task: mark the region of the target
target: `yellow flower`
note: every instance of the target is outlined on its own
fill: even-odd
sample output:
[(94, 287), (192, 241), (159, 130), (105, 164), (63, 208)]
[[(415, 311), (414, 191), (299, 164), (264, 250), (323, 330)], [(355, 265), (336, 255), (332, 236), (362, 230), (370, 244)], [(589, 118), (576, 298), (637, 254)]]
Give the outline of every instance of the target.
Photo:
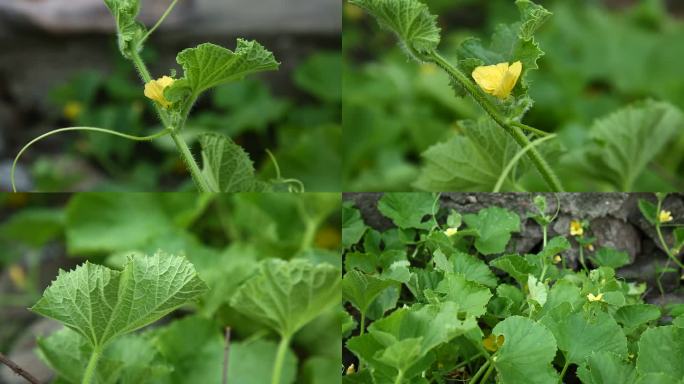
[(21, 289), (25, 289), (27, 284), (27, 279), (26, 274), (23, 268), (16, 264), (12, 264), (8, 269), (10, 279), (14, 284), (17, 287)]
[(560, 255), (555, 255), (553, 259), (553, 263), (556, 264), (558, 264), (562, 259)]
[(599, 301), (603, 301), (603, 293), (600, 293), (597, 295), (596, 296), (591, 293), (590, 292), (587, 296), (587, 298), (590, 302)]
[(593, 252), (595, 248), (594, 248), (593, 244), (587, 244), (586, 247), (588, 250)]
[(494, 65), (477, 67), (472, 73), (472, 77), (481, 88), (487, 93), (493, 95), (498, 98), (503, 99), (507, 99), (517, 82), (522, 70), (522, 64), (519, 60), (511, 64), (505, 62)]
[(351, 375), (355, 373), (356, 372), (355, 367), (356, 366), (352, 363), (346, 370), (346, 375)]
[(661, 210), (659, 213), (658, 219), (660, 223), (665, 223), (669, 222), (673, 220), (673, 218), (670, 211), (665, 210)]
[(494, 334), (490, 334), (488, 337), (483, 340), (483, 346), (488, 350), (492, 352), (496, 351), (504, 344), (505, 338), (503, 335), (495, 336)]
[(570, 234), (573, 236), (582, 236), (584, 232), (583, 233), (583, 228), (580, 221), (576, 220), (572, 220), (570, 224)]
[(444, 233), (447, 237), (451, 237), (458, 233), (458, 229), (456, 228), (450, 227), (445, 230)]
[(81, 115), (83, 108), (82, 104), (80, 102), (74, 101), (70, 101), (64, 106), (63, 113), (66, 118), (70, 120), (74, 120), (79, 116)]
[(146, 97), (155, 101), (159, 103), (163, 108), (168, 108), (172, 104), (164, 97), (164, 90), (169, 87), (173, 84), (175, 80), (173, 78), (166, 76), (159, 79), (151, 81), (145, 85), (144, 93)]

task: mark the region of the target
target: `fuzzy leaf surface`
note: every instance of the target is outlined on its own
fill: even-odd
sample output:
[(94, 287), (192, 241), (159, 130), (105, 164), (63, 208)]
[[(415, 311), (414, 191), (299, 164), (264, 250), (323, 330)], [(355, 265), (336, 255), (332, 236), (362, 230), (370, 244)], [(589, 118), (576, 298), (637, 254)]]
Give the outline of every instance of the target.
[(94, 348), (101, 348), (114, 338), (143, 327), (159, 319), (179, 307), (196, 299), (207, 290), (207, 286), (198, 276), (193, 266), (184, 257), (158, 253), (150, 257), (130, 257), (121, 272), (87, 262), (70, 272), (61, 271), (56, 279), (45, 291), (42, 298), (30, 309), (38, 314), (55, 319), (84, 336)]
[(284, 337), (290, 337), (296, 332), (327, 309), (341, 301), (341, 294), (340, 290), (341, 278), (339, 269), (327, 264), (314, 265), (308, 261), (302, 260), (285, 261), (277, 259), (273, 259), (262, 262), (259, 273), (247, 281), (236, 293), (231, 300), (231, 306), (250, 318), (263, 323), (278, 332)]

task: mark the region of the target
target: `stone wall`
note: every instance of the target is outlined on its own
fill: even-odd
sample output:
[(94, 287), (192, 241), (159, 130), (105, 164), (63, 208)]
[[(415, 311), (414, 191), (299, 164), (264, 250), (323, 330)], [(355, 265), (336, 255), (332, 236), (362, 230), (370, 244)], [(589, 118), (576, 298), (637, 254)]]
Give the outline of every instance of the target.
[[(647, 300), (657, 303), (662, 300), (655, 284), (656, 270), (666, 264), (667, 256), (661, 248), (654, 229), (642, 216), (637, 205), (639, 199), (647, 199), (655, 202), (654, 194), (602, 193), (562, 193), (557, 195), (560, 208), (558, 217), (549, 228), (549, 238), (561, 234), (569, 237), (569, 222), (574, 219), (585, 219), (590, 222), (591, 234), (597, 238), (596, 247), (608, 246), (628, 253), (633, 263), (618, 270), (618, 275), (630, 280), (644, 281), (648, 283)], [(441, 207), (449, 209), (454, 209), (460, 213), (474, 213), (485, 207), (496, 206), (505, 208), (517, 213), (523, 221), (520, 233), (514, 235), (509, 245), (509, 252), (525, 253), (539, 251), (542, 241), (541, 228), (531, 219), (526, 219), (528, 212), (535, 211), (531, 201), (535, 194), (515, 193), (492, 194), (486, 193), (443, 193), (441, 197)], [(353, 201), (361, 212), (366, 224), (379, 230), (385, 230), (393, 226), (392, 222), (381, 215), (377, 208), (377, 202), (382, 193), (344, 194), (344, 200)], [(666, 273), (661, 281), (667, 294), (664, 299), (669, 302), (684, 302), (684, 288), (681, 278), (683, 270), (675, 273)], [(666, 199), (664, 207), (671, 212), (677, 222), (684, 222), (684, 194), (672, 194)], [(574, 247), (564, 255), (572, 266), (577, 266), (577, 244), (571, 239)], [(554, 194), (545, 194), (550, 210), (557, 210), (557, 201)], [(665, 233), (666, 241), (671, 241), (670, 234)]]

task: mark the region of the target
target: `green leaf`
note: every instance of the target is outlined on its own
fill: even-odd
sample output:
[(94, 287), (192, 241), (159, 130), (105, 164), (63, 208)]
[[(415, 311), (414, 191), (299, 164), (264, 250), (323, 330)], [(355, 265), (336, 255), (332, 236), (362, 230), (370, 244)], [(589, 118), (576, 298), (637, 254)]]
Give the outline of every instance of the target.
[(339, 370), (340, 362), (340, 358), (318, 357), (314, 357), (307, 359), (302, 368), (302, 378), (303, 376), (302, 384), (317, 384), (340, 383), (340, 375)]
[(24, 209), (13, 215), (0, 226), (0, 239), (9, 240), (15, 242), (19, 242), (32, 247), (41, 247), (61, 234), (63, 230), (65, 218), (64, 210), (59, 209), (33, 208), (31, 209)]
[(359, 211), (354, 206), (352, 202), (344, 202), (342, 209), (342, 244), (344, 248), (348, 248), (360, 241), (366, 231), (367, 227), (364, 222)]
[(586, 161), (583, 168), (588, 172), (601, 180), (607, 180), (618, 190), (628, 192), (632, 190), (637, 179), (644, 171), (648, 165), (664, 149), (666, 145), (684, 125), (684, 118), (680, 110), (674, 106), (665, 102), (647, 101), (629, 106), (595, 122), (590, 129), (591, 143), (586, 152)]
[(130, 57), (131, 51), (140, 49), (139, 44), (147, 31), (141, 23), (135, 21), (140, 11), (140, 0), (105, 0), (103, 1), (114, 17), (117, 26), (119, 47), (122, 54), (126, 57)]
[(579, 366), (577, 370), (577, 375), (584, 384), (610, 384), (614, 383), (629, 384), (634, 384), (636, 380), (636, 374), (635, 367), (627, 362), (619, 356), (610, 352), (603, 351), (592, 354), (585, 363)]
[(391, 219), (396, 226), (400, 228), (408, 228), (429, 229), (435, 224), (433, 219), (423, 221), (424, 218), (433, 214), (433, 209), (437, 209), (435, 202), (435, 197), (429, 193), (413, 193), (395, 192), (393, 193), (385, 193), (378, 203), (378, 210), (385, 216)]
[(484, 261), (474, 256), (458, 251), (452, 251), (447, 259), (440, 249), (434, 252), (434, 258), (439, 259), (440, 254), (444, 262), (441, 268), (438, 265), (437, 268), (447, 272), (453, 272), (462, 276), (467, 280), (481, 284), (494, 289), (498, 283), (496, 277)]
[(521, 39), (526, 40), (532, 39), (537, 30), (552, 16), (552, 13), (547, 10), (542, 6), (528, 0), (516, 0), (516, 6), (518, 7), (521, 14), (521, 22), (519, 35)]
[[(114, 193), (90, 193), (73, 195), (67, 206), (66, 213), (66, 240), (68, 253), (73, 255), (127, 251), (138, 248), (143, 248), (153, 240), (172, 233), (176, 238), (179, 228), (185, 228), (192, 224), (204, 210), (213, 197), (209, 195), (199, 198), (192, 194), (127, 194), (123, 195)], [(162, 246), (157, 244), (151, 252), (158, 250)]]
[(202, 172), (212, 191), (229, 193), (236, 192), (254, 192), (266, 190), (266, 185), (256, 179), (254, 167), (249, 155), (238, 145), (225, 135), (214, 133), (209, 133), (201, 135), (200, 140), (202, 151), (203, 167)]
[(528, 281), (527, 285), (529, 292), (529, 299), (538, 303), (540, 307), (544, 306), (547, 300), (548, 294), (548, 287), (544, 283), (537, 280), (534, 275), (530, 274), (528, 277)]
[(617, 322), (623, 325), (625, 333), (629, 334), (638, 327), (649, 322), (654, 321), (660, 318), (661, 314), (660, 310), (657, 306), (649, 304), (633, 304), (620, 307), (615, 313), (614, 317)]
[(600, 311), (592, 314), (580, 312), (573, 313), (568, 315), (566, 311), (569, 306), (565, 304), (558, 307), (548, 315), (542, 318), (541, 322), (551, 330), (557, 342), (559, 349), (564, 352), (565, 358), (572, 363), (580, 365), (594, 352), (606, 351), (622, 356), (627, 356), (627, 340), (621, 328), (610, 315)]
[(512, 316), (498, 323), (492, 331), (493, 335), (504, 335), (504, 343), (500, 348), (493, 364), (499, 373), (502, 384), (516, 384), (520, 383), (541, 384), (549, 384), (556, 383), (558, 375), (551, 365), (556, 353), (556, 343), (552, 334), (546, 327), (529, 319), (518, 316)]
[(401, 46), (409, 56), (419, 60), (422, 55), (436, 49), (440, 41), (440, 30), (437, 24), (437, 17), (431, 14), (427, 6), (417, 0), (350, 0), (349, 3), (362, 7), (376, 18), (381, 28), (394, 32), (399, 40)]
[(675, 253), (678, 253), (684, 246), (684, 227), (678, 227), (673, 230), (674, 242), (673, 250), (674, 249), (676, 249)]
[(60, 271), (58, 277), (45, 291), (42, 298), (30, 309), (38, 314), (55, 319), (84, 336), (94, 348), (99, 349), (115, 338), (150, 324), (176, 309), (196, 299), (207, 290), (205, 283), (198, 277), (193, 266), (183, 257), (158, 253), (150, 257), (131, 257), (121, 272), (87, 262), (70, 272)]
[(470, 316), (478, 317), (483, 315), (486, 311), (486, 306), (492, 296), (489, 289), (478, 284), (468, 281), (462, 276), (450, 273), (447, 273), (444, 278), (435, 289), (435, 292), (439, 294), (442, 301), (451, 301), (457, 303), (461, 311), (465, 311)]
[[(476, 38), (470, 38), (463, 41), (457, 51), (461, 66), (469, 75), (476, 66), (483, 65), (492, 65), (504, 62), (510, 63), (521, 60), (523, 66), (520, 83), (513, 92), (520, 100), (528, 100), (527, 105), (521, 109), (523, 113), (531, 106), (531, 99), (526, 98), (527, 78), (530, 70), (538, 69), (537, 62), (544, 54), (535, 40), (533, 35), (545, 22), (552, 15), (546, 9), (528, 0), (517, 0), (516, 4), (521, 14), (521, 22), (508, 25), (500, 25), (496, 27), (489, 47), (484, 47), (481, 41)], [(517, 113), (518, 117), (523, 114)]]
[(237, 47), (234, 52), (214, 44), (208, 43), (201, 44), (194, 48), (187, 49), (179, 53), (176, 61), (183, 67), (184, 77), (178, 80), (166, 92), (172, 95), (188, 91), (191, 95), (188, 100), (192, 101), (208, 89), (227, 83), (240, 80), (249, 75), (266, 71), (277, 70), (279, 66), (272, 53), (267, 50), (257, 42), (237, 39)]
[(383, 279), (370, 275), (368, 275), (356, 270), (353, 270), (346, 273), (342, 281), (342, 292), (343, 300), (348, 301), (362, 313), (365, 314), (372, 303), (383, 291), (392, 286), (397, 285), (395, 281)]
[(644, 217), (651, 225), (655, 226), (658, 221), (658, 214), (656, 205), (649, 201), (643, 199), (639, 199), (638, 204), (640, 211)]
[(340, 52), (329, 51), (331, 52), (324, 52), (316, 53), (306, 59), (296, 70), (294, 74), (294, 81), (300, 88), (324, 101), (332, 103), (339, 103), (342, 95), (342, 83), (340, 80), (342, 77), (342, 60)]
[(639, 376), (636, 382), (638, 384), (680, 384), (684, 383), (684, 379), (679, 379), (679, 380), (675, 377), (666, 373), (650, 373), (643, 375), (639, 375)]
[(429, 355), (430, 351), (460, 335), (477, 328), (477, 323), (473, 316), (466, 316), (462, 321), (459, 317), (460, 305), (453, 302), (446, 302), (437, 304), (425, 305), (416, 305), (410, 308), (401, 308), (384, 318), (375, 322), (370, 326), (367, 334), (350, 339), (347, 344), (348, 348), (369, 364), (372, 370), (387, 378), (395, 378), (398, 370), (402, 370), (405, 374), (405, 380), (419, 374), (431, 360)]
[(630, 263), (629, 256), (626, 252), (616, 250), (616, 249), (608, 247), (604, 247), (597, 250), (594, 254), (589, 257), (592, 262), (598, 267), (603, 266), (610, 267), (616, 269), (626, 265)]
[(477, 215), (471, 214), (464, 215), (463, 219), (470, 229), (476, 230), (478, 234), (475, 244), (476, 249), (481, 253), (485, 255), (500, 253), (504, 251), (510, 239), (512, 232), (519, 232), (520, 228), (520, 219), (518, 215), (505, 209), (497, 207), (488, 207), (479, 211)]
[[(511, 160), (520, 149), (519, 145), (507, 134), (490, 119), (484, 118), (476, 121), (468, 120), (458, 122), (463, 134), (456, 136), (448, 141), (436, 144), (426, 150), (422, 155), (424, 164), (421, 172), (414, 186), (422, 190), (431, 191), (492, 191), (496, 184), (501, 174)], [(518, 180), (529, 168), (528, 160), (522, 159), (507, 176), (502, 187), (503, 190), (513, 190)]]
[(528, 275), (534, 272), (535, 268), (526, 259), (519, 255), (515, 254), (509, 254), (497, 258), (491, 261), (490, 265), (506, 272), (518, 282), (521, 286), (525, 286), (528, 281)]
[(289, 338), (301, 328), (333, 305), (340, 303), (341, 299), (340, 284), (341, 286), (340, 270), (328, 264), (314, 265), (307, 261), (295, 259), (289, 262), (277, 259), (269, 259), (261, 263), (260, 272), (243, 284), (231, 300), (231, 306), (243, 314), (266, 325), (276, 331), (282, 336)]
[(651, 328), (644, 331), (638, 343), (639, 354), (637, 358), (637, 370), (639, 375), (654, 374), (660, 373), (670, 375), (675, 378), (680, 378), (684, 377), (684, 348), (684, 329), (672, 326), (662, 326), (664, 327)]
[[(95, 372), (95, 379), (97, 383), (112, 383), (131, 384), (158, 379), (169, 374), (172, 368), (163, 361), (152, 343), (145, 337), (126, 335), (112, 342), (103, 352)], [(45, 338), (39, 337), (37, 341), (39, 357), (44, 361), (58, 374), (59, 378), (69, 383), (80, 384), (93, 348), (86, 339), (76, 332), (68, 328), (64, 328)]]
[[(256, 384), (271, 383), (271, 367), (275, 361), (278, 347), (278, 344), (272, 341), (264, 340), (256, 340), (233, 343), (230, 350), (228, 374), (228, 383)], [(287, 349), (280, 381), (281, 384), (287, 384), (296, 382), (297, 366), (297, 357), (291, 349)], [(199, 382), (187, 380), (186, 382)]]

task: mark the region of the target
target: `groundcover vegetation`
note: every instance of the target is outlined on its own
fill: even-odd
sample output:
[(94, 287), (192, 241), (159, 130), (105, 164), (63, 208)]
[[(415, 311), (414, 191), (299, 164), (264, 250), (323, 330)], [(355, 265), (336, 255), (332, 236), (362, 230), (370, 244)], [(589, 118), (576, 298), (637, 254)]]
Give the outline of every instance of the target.
[[(335, 306), (340, 300), (339, 216), (340, 200), (338, 195), (243, 194), (231, 196), (184, 194), (86, 194), (69, 197), (64, 208), (45, 197), (32, 197), (28, 207), (17, 209), (0, 227), (0, 235), (5, 251), (1, 263), (8, 268), (15, 291), (2, 292), (4, 309), (18, 306), (61, 323), (61, 329), (38, 337), (35, 352), (53, 371), (57, 383), (327, 383), (339, 378), (340, 344), (339, 323), (340, 315)], [(46, 269), (45, 251), (50, 244), (61, 246), (65, 255), (60, 264), (74, 265), (59, 271)], [(26, 325), (12, 317), (4, 319), (13, 337)], [(37, 276), (52, 272), (50, 285), (43, 291)], [(31, 317), (25, 309), (19, 315), (35, 321), (38, 316)], [(20, 366), (30, 374), (33, 366)], [(6, 204), (18, 204), (8, 196)], [(5, 353), (7, 339), (0, 345)]]
[[(492, 206), (464, 215), (440, 208), (439, 195), (424, 193), (385, 193), (377, 203), (377, 210), (396, 227), (381, 232), (366, 225), (359, 210), (350, 202), (344, 202), (342, 238), (344, 248), (343, 305), (346, 315), (342, 328), (346, 351), (354, 358), (347, 358), (343, 383), (575, 383), (683, 383), (684, 377), (684, 304), (658, 306), (644, 303), (645, 284), (616, 277), (616, 269), (631, 262), (626, 253), (610, 248), (594, 248), (586, 222), (572, 221), (565, 235), (548, 238), (548, 228), (559, 212), (549, 211), (545, 197), (530, 195), (530, 217), (538, 224), (543, 234), (543, 244), (535, 254), (513, 254), (507, 252), (512, 234), (520, 231), (522, 217), (504, 208)], [(673, 263), (680, 263), (674, 256), (681, 250), (684, 238), (681, 227), (661, 205), (664, 196), (659, 195), (656, 204), (645, 199), (639, 203), (642, 213), (656, 229)], [(576, 268), (571, 268), (561, 254), (572, 247), (584, 248)], [(670, 242), (666, 243), (661, 233), (667, 233)]]
[(431, 191), (681, 191), (682, 168), (683, 90), (676, 64), (684, 55), (680, 41), (684, 35), (681, 21), (668, 12), (664, 1), (641, 1), (632, 7), (610, 8), (602, 1), (545, 1), (543, 6), (529, 0), (455, 1), (431, 0), (349, 0), (345, 6), (343, 115), (345, 142), (344, 190), (379, 191), (417, 189)]

